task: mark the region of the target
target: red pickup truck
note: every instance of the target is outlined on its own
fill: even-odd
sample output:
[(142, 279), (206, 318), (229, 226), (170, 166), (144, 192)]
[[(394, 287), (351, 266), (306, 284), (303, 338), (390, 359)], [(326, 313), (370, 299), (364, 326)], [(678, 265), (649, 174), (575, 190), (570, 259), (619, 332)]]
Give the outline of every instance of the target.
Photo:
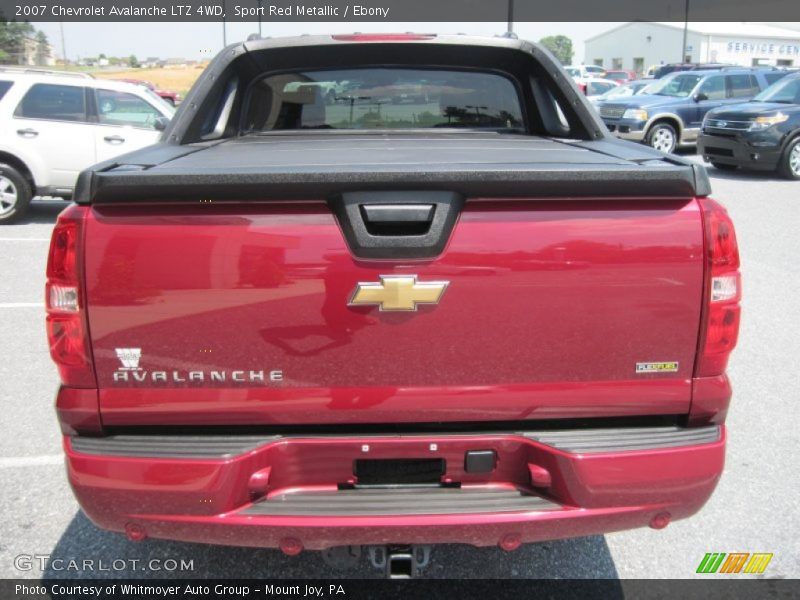
[[(47, 325), (51, 351), (63, 381), (56, 398), (70, 482), (81, 505), (94, 524), (129, 536), (277, 548), (287, 553), (366, 545), (374, 564), (396, 576), (421, 569), (432, 543), (462, 543), (513, 550), (522, 543), (666, 524), (696, 513), (710, 496), (723, 470), (726, 413), (732, 391), (724, 369), (737, 338), (740, 310), (739, 258), (733, 226), (724, 208), (712, 200), (703, 166), (612, 138), (567, 74), (543, 47), (515, 39), (409, 35), (328, 36), (262, 40), (227, 47), (205, 70), (157, 144), (83, 171), (73, 205), (57, 219), (47, 269)], [(425, 91), (405, 103), (382, 101), (413, 80)], [(325, 95), (332, 85), (358, 94)]]

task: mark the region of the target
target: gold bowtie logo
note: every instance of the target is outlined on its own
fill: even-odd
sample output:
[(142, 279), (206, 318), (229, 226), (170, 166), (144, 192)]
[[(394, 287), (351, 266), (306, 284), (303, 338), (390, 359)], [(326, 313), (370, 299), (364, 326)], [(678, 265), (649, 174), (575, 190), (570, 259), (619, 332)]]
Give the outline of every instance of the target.
[(349, 302), (349, 306), (380, 305), (380, 311), (417, 311), (417, 304), (438, 304), (449, 282), (445, 281), (417, 282), (417, 275), (405, 275), (401, 276), (380, 276), (380, 282), (358, 282)]

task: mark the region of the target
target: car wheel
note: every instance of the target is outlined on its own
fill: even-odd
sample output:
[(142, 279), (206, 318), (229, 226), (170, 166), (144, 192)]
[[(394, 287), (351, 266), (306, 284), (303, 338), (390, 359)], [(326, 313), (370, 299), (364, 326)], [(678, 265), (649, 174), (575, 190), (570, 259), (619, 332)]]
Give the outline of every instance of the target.
[(677, 136), (675, 128), (671, 125), (667, 123), (656, 123), (649, 131), (646, 138), (646, 143), (655, 149), (667, 153), (673, 153), (677, 144)]
[(789, 179), (800, 179), (800, 136), (789, 143), (782, 156), (779, 167), (779, 171), (781, 175)]
[(733, 171), (737, 169), (739, 167), (736, 165), (727, 164), (715, 162), (711, 162), (712, 166), (717, 169), (725, 171)]
[(32, 195), (30, 185), (22, 175), (15, 169), (9, 165), (5, 164), (0, 164), (0, 224), (5, 224), (10, 223), (24, 215), (28, 208)]

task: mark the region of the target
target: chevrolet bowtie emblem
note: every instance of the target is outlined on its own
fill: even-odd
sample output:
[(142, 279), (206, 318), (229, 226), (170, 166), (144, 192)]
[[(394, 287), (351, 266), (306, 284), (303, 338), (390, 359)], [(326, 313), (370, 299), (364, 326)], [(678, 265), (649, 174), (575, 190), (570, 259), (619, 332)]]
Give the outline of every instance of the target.
[(406, 275), (400, 276), (386, 275), (380, 277), (380, 282), (358, 282), (349, 302), (349, 306), (380, 305), (380, 311), (417, 311), (417, 304), (438, 304), (449, 282), (443, 281), (417, 282), (417, 275)]

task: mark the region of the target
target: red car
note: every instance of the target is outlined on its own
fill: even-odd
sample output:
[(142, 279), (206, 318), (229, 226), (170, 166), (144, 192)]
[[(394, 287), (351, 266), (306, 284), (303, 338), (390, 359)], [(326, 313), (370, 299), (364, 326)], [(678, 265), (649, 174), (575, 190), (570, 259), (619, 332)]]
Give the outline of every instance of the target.
[(636, 80), (638, 76), (635, 71), (625, 70), (609, 70), (604, 77), (607, 79), (609, 79), (621, 84)]
[(174, 91), (164, 90), (158, 88), (148, 81), (132, 79), (120, 79), (126, 82), (144, 86), (146, 87), (165, 100), (173, 105), (177, 105), (181, 99), (180, 94)]
[[(739, 258), (733, 226), (724, 208), (713, 200), (703, 166), (614, 138), (549, 53), (522, 39), (370, 34), (254, 40), (218, 56), (192, 89), (193, 107), (181, 105), (159, 144), (82, 172), (73, 205), (61, 215), (53, 233), (47, 271), (47, 324), (51, 353), (63, 380), (56, 401), (71, 485), (84, 511), (96, 525), (141, 541), (144, 537), (280, 549), (289, 554), (342, 546), (369, 546), (372, 563), (392, 575), (417, 573), (434, 544), (461, 543), (515, 550), (520, 544), (648, 526), (659, 530), (702, 509), (722, 474), (731, 388), (725, 370), (739, 329)], [(324, 88), (355, 80), (365, 90), (423, 81), (429, 98), (404, 102), (326, 103)]]

